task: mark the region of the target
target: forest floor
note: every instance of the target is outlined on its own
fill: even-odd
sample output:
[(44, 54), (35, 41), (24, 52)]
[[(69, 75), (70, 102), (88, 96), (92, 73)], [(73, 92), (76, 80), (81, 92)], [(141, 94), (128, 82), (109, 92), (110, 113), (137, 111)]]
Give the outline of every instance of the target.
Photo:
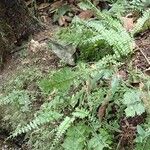
[[(55, 30), (51, 30), (57, 28), (57, 26), (55, 26), (51, 25), (50, 28), (35, 34), (32, 39), (28, 42), (26, 43), (28, 44), (26, 48), (20, 50), (20, 51), (8, 56), (3, 70), (0, 75), (0, 87), (4, 86), (9, 80), (10, 79), (14, 77), (19, 73), (19, 74), (25, 70), (35, 68), (41, 71), (43, 75), (47, 74), (50, 70), (55, 70), (62, 67), (61, 66), (60, 59), (54, 54), (50, 51), (47, 45), (45, 39), (44, 41), (42, 40), (46, 38), (52, 36)], [(139, 49), (134, 52), (131, 60), (130, 61), (134, 67), (150, 75), (150, 69), (149, 71), (150, 63), (150, 35), (150, 31), (146, 31), (138, 36), (136, 39), (136, 42), (139, 47)], [(134, 130), (133, 126), (135, 127), (139, 124), (143, 123), (145, 119), (145, 115), (135, 117), (127, 120), (131, 128), (127, 128), (126, 126), (126, 122), (123, 118), (121, 122), (124, 134), (128, 134), (128, 136), (131, 136), (135, 134), (135, 130)], [(123, 66), (120, 70), (124, 76), (128, 76), (127, 75), (128, 70), (125, 69), (127, 68)], [(13, 145), (11, 142), (3, 144), (6, 148)], [(4, 143), (2, 139), (0, 139), (0, 143)]]
[[(59, 29), (59, 26), (55, 25), (54, 25), (50, 22), (45, 30), (43, 30), (30, 37), (29, 41), (27, 41), (24, 48), (8, 56), (4, 65), (4, 68), (0, 74), (0, 87), (3, 87), (8, 81), (14, 77), (19, 73), (20, 75), (25, 70), (35, 68), (39, 70), (42, 74), (42, 76), (45, 76), (49, 71), (50, 70), (56, 70), (62, 67), (62, 65), (60, 59), (54, 54), (51, 51), (48, 47), (47, 42), (47, 38), (48, 38), (54, 35), (52, 34)], [(147, 74), (150, 75), (150, 31), (146, 31), (144, 32), (139, 34), (136, 38), (136, 42), (138, 46), (138, 48), (134, 51), (132, 56), (129, 61), (135, 69), (138, 69)], [(121, 123), (122, 125), (122, 129), (124, 134), (129, 134), (128, 137), (131, 134), (134, 135), (136, 131), (132, 127), (136, 127), (139, 123), (140, 124), (144, 122), (145, 115), (140, 116), (132, 118), (133, 119), (128, 119), (128, 125), (132, 128), (126, 128), (126, 121), (122, 119)], [(121, 69), (120, 67), (120, 69), (123, 75), (127, 77), (128, 75), (128, 71), (126, 67), (126, 62)], [(0, 137), (0, 148), (1, 146), (1, 139)]]
[[(19, 48), (21, 49), (13, 54), (7, 56), (4, 68), (0, 74), (0, 86), (2, 86), (8, 78), (14, 75), (20, 70), (23, 68), (28, 67), (36, 67), (38, 68), (44, 73), (48, 72), (51, 69), (56, 69), (61, 67), (60, 60), (54, 53), (52, 53), (47, 44), (48, 39), (53, 36), (53, 35), (59, 28), (59, 26), (51, 24), (50, 23), (48, 28), (39, 32), (32, 36), (30, 40), (25, 44), (25, 48)], [(148, 30), (143, 33), (139, 34), (136, 38), (136, 44), (138, 45), (138, 49), (135, 50), (132, 56), (129, 61), (131, 62), (135, 69), (140, 69), (143, 73), (146, 72), (150, 74), (149, 68), (150, 66), (150, 31)]]

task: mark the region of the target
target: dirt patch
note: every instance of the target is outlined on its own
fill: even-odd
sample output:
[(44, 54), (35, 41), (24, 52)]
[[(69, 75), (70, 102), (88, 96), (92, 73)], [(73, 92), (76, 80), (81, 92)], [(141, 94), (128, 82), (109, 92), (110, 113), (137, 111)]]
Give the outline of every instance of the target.
[(134, 140), (136, 137), (137, 129), (137, 125), (139, 125), (145, 122), (146, 115), (145, 113), (143, 114), (142, 115), (128, 118), (125, 117), (121, 118), (120, 123), (120, 129), (121, 131), (119, 135), (118, 136), (118, 140), (119, 142), (118, 147), (120, 147), (120, 149), (126, 148), (127, 147), (133, 149), (134, 149)]
[[(57, 26), (52, 26), (54, 25), (50, 24), (49, 25), (45, 30), (41, 30), (41, 31), (33, 35), (30, 40), (20, 47), (16, 47), (17, 51), (12, 54), (8, 55), (6, 58), (5, 64), (4, 65), (3, 70), (0, 71), (0, 86), (6, 81), (8, 77), (12, 77), (14, 75), (20, 70), (24, 68), (28, 68), (32, 66), (33, 67), (38, 68), (43, 72), (47, 72), (51, 70), (51, 69), (55, 69), (59, 67), (59, 58), (51, 52), (51, 51), (48, 47), (47, 41), (43, 39), (47, 39), (52, 36), (53, 36), (53, 33), (57, 30)], [(31, 41), (33, 41), (39, 44), (38, 46), (34, 48), (34, 50), (33, 52), (30, 48)], [(42, 45), (40, 48), (39, 45)], [(34, 44), (33, 42), (32, 44)]]
[(136, 39), (136, 44), (138, 45), (138, 49), (135, 52), (133, 58), (133, 65), (134, 67), (143, 71), (144, 71), (150, 67), (150, 30), (149, 30), (145, 32), (140, 34)]

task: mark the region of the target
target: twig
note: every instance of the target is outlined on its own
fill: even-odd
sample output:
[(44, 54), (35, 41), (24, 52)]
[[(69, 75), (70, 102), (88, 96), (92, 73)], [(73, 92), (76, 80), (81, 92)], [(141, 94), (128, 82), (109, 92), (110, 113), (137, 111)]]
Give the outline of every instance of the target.
[(149, 60), (141, 48), (137, 46), (137, 48), (141, 53), (144, 57), (150, 67), (150, 61)]
[(119, 150), (120, 148), (120, 147), (123, 137), (121, 137), (117, 146), (116, 150)]

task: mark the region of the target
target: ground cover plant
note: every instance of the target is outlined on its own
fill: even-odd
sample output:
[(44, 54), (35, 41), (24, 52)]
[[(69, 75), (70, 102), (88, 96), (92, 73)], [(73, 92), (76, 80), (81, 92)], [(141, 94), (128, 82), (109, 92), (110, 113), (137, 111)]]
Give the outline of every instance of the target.
[[(111, 149), (115, 150), (124, 149), (131, 149), (140, 150), (149, 149), (150, 137), (150, 92), (149, 94), (150, 85), (149, 68), (138, 68), (136, 63), (132, 61), (137, 59), (137, 54), (141, 54), (142, 59), (149, 65), (149, 59), (140, 46), (138, 42), (137, 36), (146, 38), (145, 42), (150, 39), (149, 35), (150, 21), (150, 16), (149, 1), (108, 1), (110, 8), (100, 10), (98, 5), (87, 0), (78, 2), (78, 7), (85, 11), (89, 11), (94, 15), (87, 19), (78, 16), (74, 16), (70, 24), (66, 27), (61, 28), (53, 37), (60, 44), (56, 44), (48, 39), (49, 50), (53, 44), (57, 50), (71, 49), (70, 45), (76, 50), (73, 53), (67, 52), (70, 57), (74, 61), (75, 65), (67, 66), (66, 61), (60, 62), (56, 69), (52, 68), (44, 71), (38, 65), (32, 66), (28, 65), (20, 68), (21, 72), (10, 78), (2, 86), (0, 95), (1, 127), (10, 131), (9, 139), (14, 139), (20, 137), (24, 140), (27, 145), (27, 149), (39, 150), (60, 149), (68, 150), (72, 149), (77, 150), (100, 150)], [(129, 12), (132, 12), (133, 17), (127, 18)], [(40, 59), (30, 58), (37, 63)], [(133, 22), (134, 12), (137, 16)], [(69, 10), (67, 8), (63, 15)], [(40, 50), (35, 53), (42, 53)], [(31, 51), (28, 53), (31, 55)]]

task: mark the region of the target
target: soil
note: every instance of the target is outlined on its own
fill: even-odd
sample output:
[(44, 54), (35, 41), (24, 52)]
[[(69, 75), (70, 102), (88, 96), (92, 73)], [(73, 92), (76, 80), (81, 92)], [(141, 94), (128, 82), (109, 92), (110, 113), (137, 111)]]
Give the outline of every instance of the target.
[(150, 67), (150, 30), (147, 31), (143, 32), (145, 33), (141, 33), (137, 38), (136, 36), (136, 44), (138, 45), (138, 49), (135, 52), (133, 58), (133, 65), (134, 67), (139, 69), (143, 71), (144, 71)]
[(145, 113), (143, 114), (142, 115), (128, 118), (125, 117), (121, 118), (120, 123), (120, 128), (121, 132), (118, 137), (119, 144), (120, 148), (124, 148), (127, 147), (133, 149), (134, 149), (134, 140), (136, 136), (137, 131), (136, 129), (137, 125), (139, 125), (145, 122), (146, 115)]
[(0, 88), (4, 82), (5, 81), (10, 77), (11, 77), (16, 74), (16, 72), (22, 68), (26, 68), (31, 66), (37, 68), (38, 68), (43, 72), (49, 72), (49, 70), (58, 68), (59, 66), (59, 58), (51, 52), (46, 43), (49, 41), (43, 39), (46, 39), (52, 36), (55, 31), (57, 30), (57, 26), (55, 26), (51, 24), (49, 24), (49, 26), (45, 29), (35, 34), (31, 37), (30, 36), (30, 40), (25, 43), (22, 47), (16, 47), (17, 51), (15, 49), (13, 54), (7, 55), (6, 60), (4, 65), (3, 70), (0, 71)]
[[(133, 68), (137, 69), (143, 72), (144, 73), (149, 69), (150, 65), (150, 30), (148, 30), (143, 33), (139, 34), (135, 39), (136, 39), (135, 43), (136, 41), (137, 48), (134, 53), (131, 61), (132, 61)], [(118, 140), (119, 145), (118, 145), (120, 149), (125, 149), (123, 148), (127, 147), (131, 149), (134, 149), (134, 140), (136, 136), (137, 130), (136, 131), (136, 126), (141, 124), (145, 122), (146, 114), (141, 114), (143, 115), (128, 118), (124, 117), (120, 119), (120, 128), (121, 132), (118, 136), (117, 142)], [(128, 75), (126, 71), (127, 71), (127, 65), (126, 65), (121, 69), (122, 73), (121, 71), (122, 76), (124, 76), (126, 81)]]

